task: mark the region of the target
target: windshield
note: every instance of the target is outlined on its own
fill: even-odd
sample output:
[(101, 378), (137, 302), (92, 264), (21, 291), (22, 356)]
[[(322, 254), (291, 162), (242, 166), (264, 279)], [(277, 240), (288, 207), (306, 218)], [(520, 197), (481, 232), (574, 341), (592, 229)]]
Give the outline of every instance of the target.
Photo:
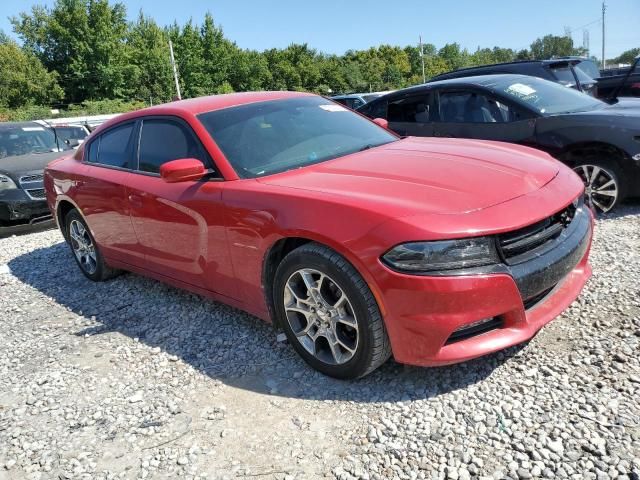
[(240, 177), (250, 178), (267, 175), (310, 165), (395, 141), (396, 137), (370, 121), (335, 103), (320, 97), (310, 96), (283, 100), (268, 101), (233, 107), (201, 114), (198, 118), (221, 149)]
[(30, 125), (0, 128), (0, 158), (30, 154), (35, 153), (41, 153), (59, 151), (54, 135), (51, 129), (36, 124), (32, 126)]
[(497, 90), (544, 115), (548, 115), (586, 111), (602, 108), (607, 104), (579, 91), (563, 86), (557, 83), (533, 77), (521, 77), (516, 80), (512, 78), (497, 81), (493, 86)]
[(574, 67), (583, 72), (589, 77), (593, 79), (600, 77), (600, 72), (596, 64), (591, 60), (583, 60), (574, 66)]

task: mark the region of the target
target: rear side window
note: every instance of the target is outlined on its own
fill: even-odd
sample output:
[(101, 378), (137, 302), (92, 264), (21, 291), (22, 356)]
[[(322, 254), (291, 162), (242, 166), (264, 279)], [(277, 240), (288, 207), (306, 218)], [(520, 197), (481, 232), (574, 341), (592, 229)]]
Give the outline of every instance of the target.
[(172, 160), (191, 158), (197, 159), (208, 165), (207, 160), (199, 143), (188, 128), (177, 122), (166, 120), (143, 120), (139, 151), (139, 170), (152, 173), (159, 173), (160, 166)]
[(135, 124), (131, 123), (110, 129), (95, 140), (90, 143), (88, 156), (89, 162), (122, 168), (130, 168), (130, 153), (129, 144)]

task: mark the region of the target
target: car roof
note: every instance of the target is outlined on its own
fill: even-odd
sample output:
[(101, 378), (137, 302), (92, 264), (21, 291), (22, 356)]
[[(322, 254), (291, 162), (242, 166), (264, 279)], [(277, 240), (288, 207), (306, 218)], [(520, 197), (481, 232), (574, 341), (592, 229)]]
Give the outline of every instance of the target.
[(122, 114), (99, 125), (93, 132), (100, 132), (112, 126), (128, 120), (132, 120), (147, 115), (166, 115), (187, 114), (196, 115), (226, 108), (273, 100), (283, 100), (289, 98), (297, 98), (316, 95), (312, 93), (298, 92), (276, 91), (278, 92), (255, 92), (229, 93), (221, 95), (211, 95), (207, 97), (202, 97), (190, 98), (186, 100), (177, 100), (173, 102), (165, 103)]
[(334, 99), (342, 99), (353, 98), (357, 98), (361, 97), (365, 95), (369, 95), (371, 94), (351, 93), (353, 94), (348, 94), (336, 95), (329, 98)]
[(37, 127), (48, 128), (44, 125), (42, 125), (36, 122), (0, 122), (0, 130), (13, 129), (25, 127)]
[(158, 114), (168, 109), (175, 110), (181, 110), (195, 115), (211, 111), (257, 102), (283, 99), (314, 95), (309, 93), (299, 92), (277, 91), (263, 92), (249, 92), (215, 95), (181, 100), (146, 108), (136, 111), (136, 113), (149, 114)]
[(576, 64), (589, 59), (584, 57), (570, 56), (559, 57), (543, 60), (520, 60), (509, 62), (481, 65), (462, 68), (434, 76), (432, 81), (436, 81), (441, 78), (443, 79), (458, 76), (463, 76), (467, 73), (478, 71), (492, 71), (490, 70), (512, 67), (516, 68), (520, 67), (533, 68), (556, 64), (569, 63)]
[(100, 132), (116, 124), (129, 120), (148, 115), (196, 115), (217, 110), (258, 102), (296, 98), (307, 96), (315, 96), (315, 94), (301, 92), (279, 91), (266, 91), (264, 92), (249, 92), (215, 95), (207, 96), (175, 101), (149, 107), (119, 115), (99, 125), (92, 133), (96, 132)]
[(539, 80), (545, 80), (534, 77), (518, 74), (492, 74), (490, 75), (481, 75), (447, 79), (429, 82), (400, 90), (385, 96), (390, 98), (398, 94), (410, 93), (414, 91), (417, 92), (428, 89), (444, 86), (476, 86), (489, 87), (499, 80), (509, 80), (528, 79), (535, 78)]

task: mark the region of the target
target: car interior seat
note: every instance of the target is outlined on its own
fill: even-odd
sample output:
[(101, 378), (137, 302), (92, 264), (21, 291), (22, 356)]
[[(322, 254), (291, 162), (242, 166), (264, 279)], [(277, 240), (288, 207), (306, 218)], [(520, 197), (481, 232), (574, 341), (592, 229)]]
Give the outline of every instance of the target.
[(415, 122), (420, 123), (428, 123), (429, 121), (429, 112), (427, 107), (424, 103), (420, 103), (416, 105), (416, 107)]
[(481, 95), (472, 94), (465, 104), (464, 114), (465, 118), (465, 122), (474, 123), (489, 123), (496, 122), (496, 119), (492, 116), (487, 98)]

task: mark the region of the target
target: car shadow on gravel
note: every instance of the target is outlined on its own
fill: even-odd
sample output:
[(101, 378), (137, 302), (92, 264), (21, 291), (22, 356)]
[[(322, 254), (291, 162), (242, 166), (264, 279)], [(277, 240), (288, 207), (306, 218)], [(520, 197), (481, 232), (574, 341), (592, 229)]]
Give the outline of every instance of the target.
[[(87, 319), (80, 322), (59, 321), (63, 328), (87, 342), (97, 342), (97, 348), (115, 349), (114, 333), (126, 336), (152, 348), (158, 347), (174, 360), (181, 360), (201, 372), (230, 386), (276, 396), (322, 400), (346, 400), (358, 402), (390, 402), (430, 398), (448, 392), (469, 387), (482, 388), (478, 383), (492, 374), (501, 364), (522, 353), (523, 345), (479, 359), (450, 367), (428, 368), (407, 367), (390, 361), (367, 377), (354, 381), (340, 381), (323, 376), (306, 365), (289, 345), (277, 342), (275, 332), (271, 326), (254, 317), (233, 308), (134, 274), (125, 274), (109, 282), (93, 283), (82, 276), (65, 243), (58, 243), (22, 255), (8, 262), (12, 275), (53, 300), (64, 309), (51, 311), (53, 318), (69, 319), (65, 308)], [(145, 351), (136, 350), (133, 354), (148, 355)], [(111, 333), (110, 344), (103, 336)]]

